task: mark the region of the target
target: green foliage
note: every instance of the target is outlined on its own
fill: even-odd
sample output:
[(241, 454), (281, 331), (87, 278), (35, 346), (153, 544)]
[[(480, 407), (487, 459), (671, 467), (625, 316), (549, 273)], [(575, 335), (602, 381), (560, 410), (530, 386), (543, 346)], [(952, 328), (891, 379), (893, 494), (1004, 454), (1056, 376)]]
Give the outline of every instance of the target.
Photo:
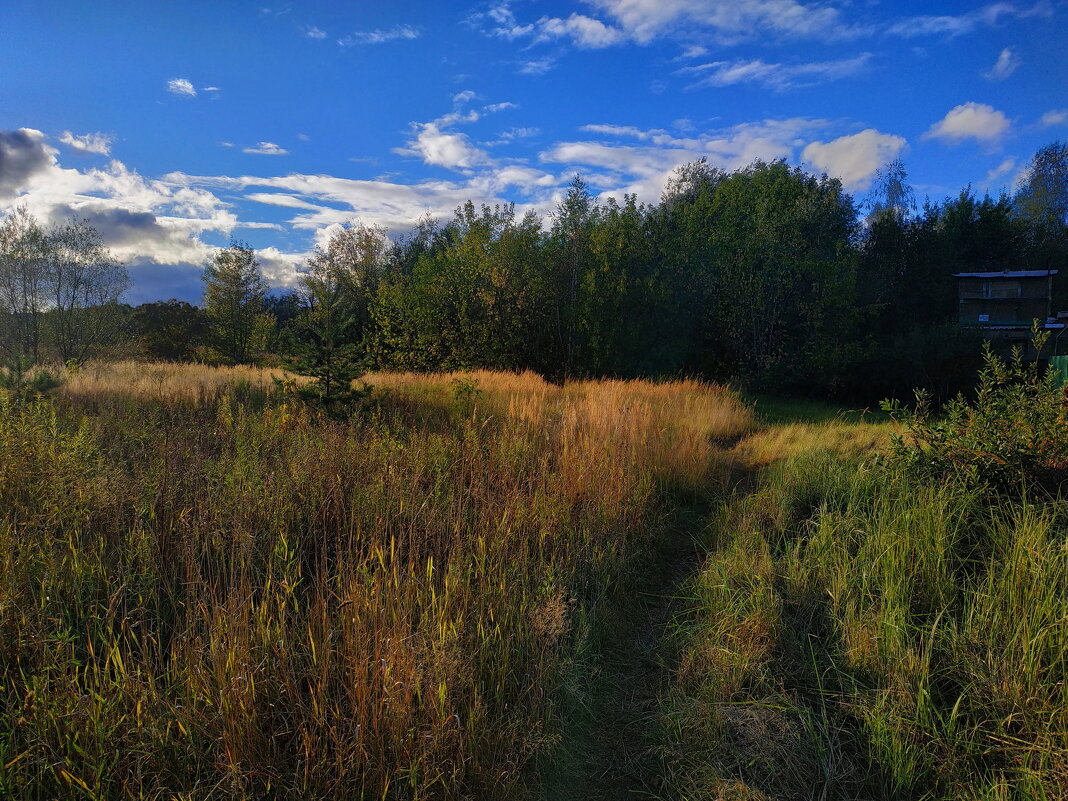
[(133, 331), (145, 353), (153, 358), (172, 361), (187, 361), (193, 359), (197, 349), (203, 345), (208, 333), (209, 319), (201, 309), (186, 302), (172, 299), (167, 301), (160, 301), (142, 304), (135, 309), (132, 316)]
[(203, 278), (205, 284), (204, 309), (210, 323), (210, 344), (223, 360), (230, 363), (249, 363), (265, 345), (274, 321), (263, 313), (263, 303), (267, 290), (267, 284), (261, 273), (252, 247), (233, 241), (230, 246), (217, 252), (204, 271)]
[(52, 371), (32, 365), (24, 356), (16, 356), (0, 364), (0, 391), (5, 392), (11, 400), (17, 403), (25, 403), (41, 398), (62, 385), (62, 379)]
[(477, 401), (482, 394), (478, 379), (472, 376), (454, 377), (450, 381), (454, 405), (459, 414), (464, 417), (469, 417), (473, 414)]
[[(884, 401), (883, 408), (906, 424), (907, 435), (895, 437), (891, 458), (917, 477), (928, 480), (956, 479), (970, 486), (1015, 493), (1037, 488), (1056, 493), (1068, 479), (1068, 418), (1065, 405), (1066, 401), (1053, 371), (1041, 369), (1036, 361), (1024, 361), (1019, 348), (1006, 364), (987, 346), (973, 399), (959, 395), (934, 416), (928, 392), (917, 392), (915, 410), (907, 411), (896, 401)], [(1033, 344), (1036, 351), (1041, 352), (1049, 335), (1035, 330)]]

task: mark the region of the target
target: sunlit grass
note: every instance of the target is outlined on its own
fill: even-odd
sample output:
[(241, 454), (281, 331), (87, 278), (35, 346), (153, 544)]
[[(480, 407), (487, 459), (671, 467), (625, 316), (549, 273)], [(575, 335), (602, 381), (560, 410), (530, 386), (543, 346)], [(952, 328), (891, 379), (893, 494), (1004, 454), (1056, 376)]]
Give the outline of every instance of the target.
[(324, 419), (275, 386), (269, 371), (123, 363), (87, 366), (69, 376), (57, 403), (25, 407), (6, 400), (0, 411), (0, 788), (8, 798), (96, 797), (511, 798), (521, 787), (525, 766), (553, 740), (561, 671), (590, 628), (576, 625), (665, 529), (671, 512), (664, 489), (707, 492), (725, 480), (715, 443), (751, 426), (750, 413), (729, 390), (698, 383), (591, 382), (558, 388), (532, 375), (370, 376), (376, 390), (369, 405), (348, 425)]

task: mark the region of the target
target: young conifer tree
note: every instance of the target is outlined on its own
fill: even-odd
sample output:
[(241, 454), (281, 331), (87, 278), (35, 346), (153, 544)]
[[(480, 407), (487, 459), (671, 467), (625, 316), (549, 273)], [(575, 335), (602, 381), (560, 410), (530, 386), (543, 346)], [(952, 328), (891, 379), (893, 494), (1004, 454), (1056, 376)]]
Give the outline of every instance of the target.
[(352, 382), (362, 374), (360, 347), (352, 340), (356, 322), (352, 294), (343, 277), (337, 271), (326, 270), (319, 274), (312, 274), (305, 279), (307, 310), (297, 324), (299, 332), (296, 351), (289, 364), (295, 372), (315, 378), (315, 383), (300, 388), (300, 394), (307, 400), (319, 403), (332, 413), (336, 413), (349, 406), (354, 399), (364, 393), (353, 392)]

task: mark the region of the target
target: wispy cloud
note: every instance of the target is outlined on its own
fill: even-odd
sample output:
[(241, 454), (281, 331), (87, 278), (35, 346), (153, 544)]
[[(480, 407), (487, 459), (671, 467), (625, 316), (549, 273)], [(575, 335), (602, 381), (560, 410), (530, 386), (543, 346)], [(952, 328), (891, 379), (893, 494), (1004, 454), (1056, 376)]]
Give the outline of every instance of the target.
[(738, 42), (766, 35), (796, 38), (849, 38), (864, 32), (862, 28), (848, 23), (837, 8), (824, 4), (807, 4), (793, 0), (587, 0), (590, 4), (602, 10), (634, 41), (643, 44), (663, 36), (682, 32), (688, 34), (695, 30), (706, 31), (722, 42)]
[(1016, 166), (1016, 160), (1010, 157), (1005, 159), (997, 166), (987, 172), (985, 182), (988, 185), (992, 183), (1013, 171)]
[(542, 75), (550, 71), (555, 65), (555, 59), (551, 58), (542, 58), (524, 61), (520, 63), (517, 72), (523, 75), (530, 75), (535, 76)]
[(954, 145), (959, 144), (969, 138), (990, 146), (998, 144), (1011, 128), (1011, 122), (1003, 113), (989, 105), (972, 102), (968, 102), (952, 108), (943, 119), (933, 124), (923, 135), (924, 140), (935, 139)]
[(193, 97), (197, 96), (197, 91), (192, 82), (185, 78), (171, 78), (166, 85), (167, 91), (178, 96)]
[(1009, 48), (1005, 48), (1001, 52), (997, 60), (990, 70), (983, 73), (983, 77), (992, 81), (998, 81), (1006, 79), (1014, 73), (1021, 64), (1021, 59)]
[(851, 59), (796, 64), (768, 63), (760, 59), (749, 60), (719, 61), (678, 69), (678, 74), (701, 76), (688, 88), (724, 87), (742, 83), (758, 83), (773, 89), (780, 90), (815, 85), (856, 75), (865, 69), (872, 57), (872, 53), (863, 53)]
[(304, 35), (308, 38), (319, 40), (327, 39), (327, 34), (325, 31), (314, 25), (308, 25), (303, 28)]
[(89, 133), (78, 136), (68, 130), (63, 132), (59, 138), (60, 142), (67, 145), (76, 152), (82, 154), (89, 154), (108, 155), (114, 139), (112, 135), (101, 133)]
[(243, 149), (243, 153), (262, 155), (288, 155), (289, 151), (283, 148), (275, 143), (266, 141), (263, 141), (254, 146), (247, 147)]
[(966, 14), (954, 15), (922, 15), (902, 19), (888, 26), (887, 33), (908, 38), (921, 36), (942, 35), (953, 37), (970, 33), (978, 28), (993, 26), (1006, 19), (1013, 18), (1050, 17), (1053, 12), (1049, 2), (1040, 2), (1028, 7), (1019, 6), (1010, 2), (994, 2)]
[(376, 29), (368, 31), (356, 31), (338, 40), (338, 44), (344, 47), (349, 47), (359, 45), (369, 45), (380, 44), (396, 40), (413, 40), (419, 38), (422, 33), (419, 29), (407, 24), (403, 24), (385, 29)]
[(1068, 123), (1068, 109), (1060, 109), (1058, 110), (1051, 110), (1044, 113), (1041, 117), (1039, 123), (1041, 127), (1046, 128)]

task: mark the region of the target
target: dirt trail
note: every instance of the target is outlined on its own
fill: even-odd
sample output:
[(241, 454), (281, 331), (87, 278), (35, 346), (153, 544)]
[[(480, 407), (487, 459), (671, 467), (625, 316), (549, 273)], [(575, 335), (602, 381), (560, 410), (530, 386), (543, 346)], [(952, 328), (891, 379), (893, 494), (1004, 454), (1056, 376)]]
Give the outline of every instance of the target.
[(651, 730), (655, 726), (659, 695), (668, 686), (671, 666), (664, 663), (661, 645), (665, 630), (678, 609), (681, 587), (700, 565), (701, 550), (695, 540), (701, 520), (695, 512), (682, 510), (670, 536), (656, 554), (651, 554), (640, 586), (601, 612), (600, 633), (592, 644), (590, 664), (593, 685), (587, 690), (586, 707), (577, 704), (567, 712), (562, 739), (547, 762), (541, 789), (535, 796), (546, 801), (609, 800), (658, 797), (657, 779), (661, 774)]

